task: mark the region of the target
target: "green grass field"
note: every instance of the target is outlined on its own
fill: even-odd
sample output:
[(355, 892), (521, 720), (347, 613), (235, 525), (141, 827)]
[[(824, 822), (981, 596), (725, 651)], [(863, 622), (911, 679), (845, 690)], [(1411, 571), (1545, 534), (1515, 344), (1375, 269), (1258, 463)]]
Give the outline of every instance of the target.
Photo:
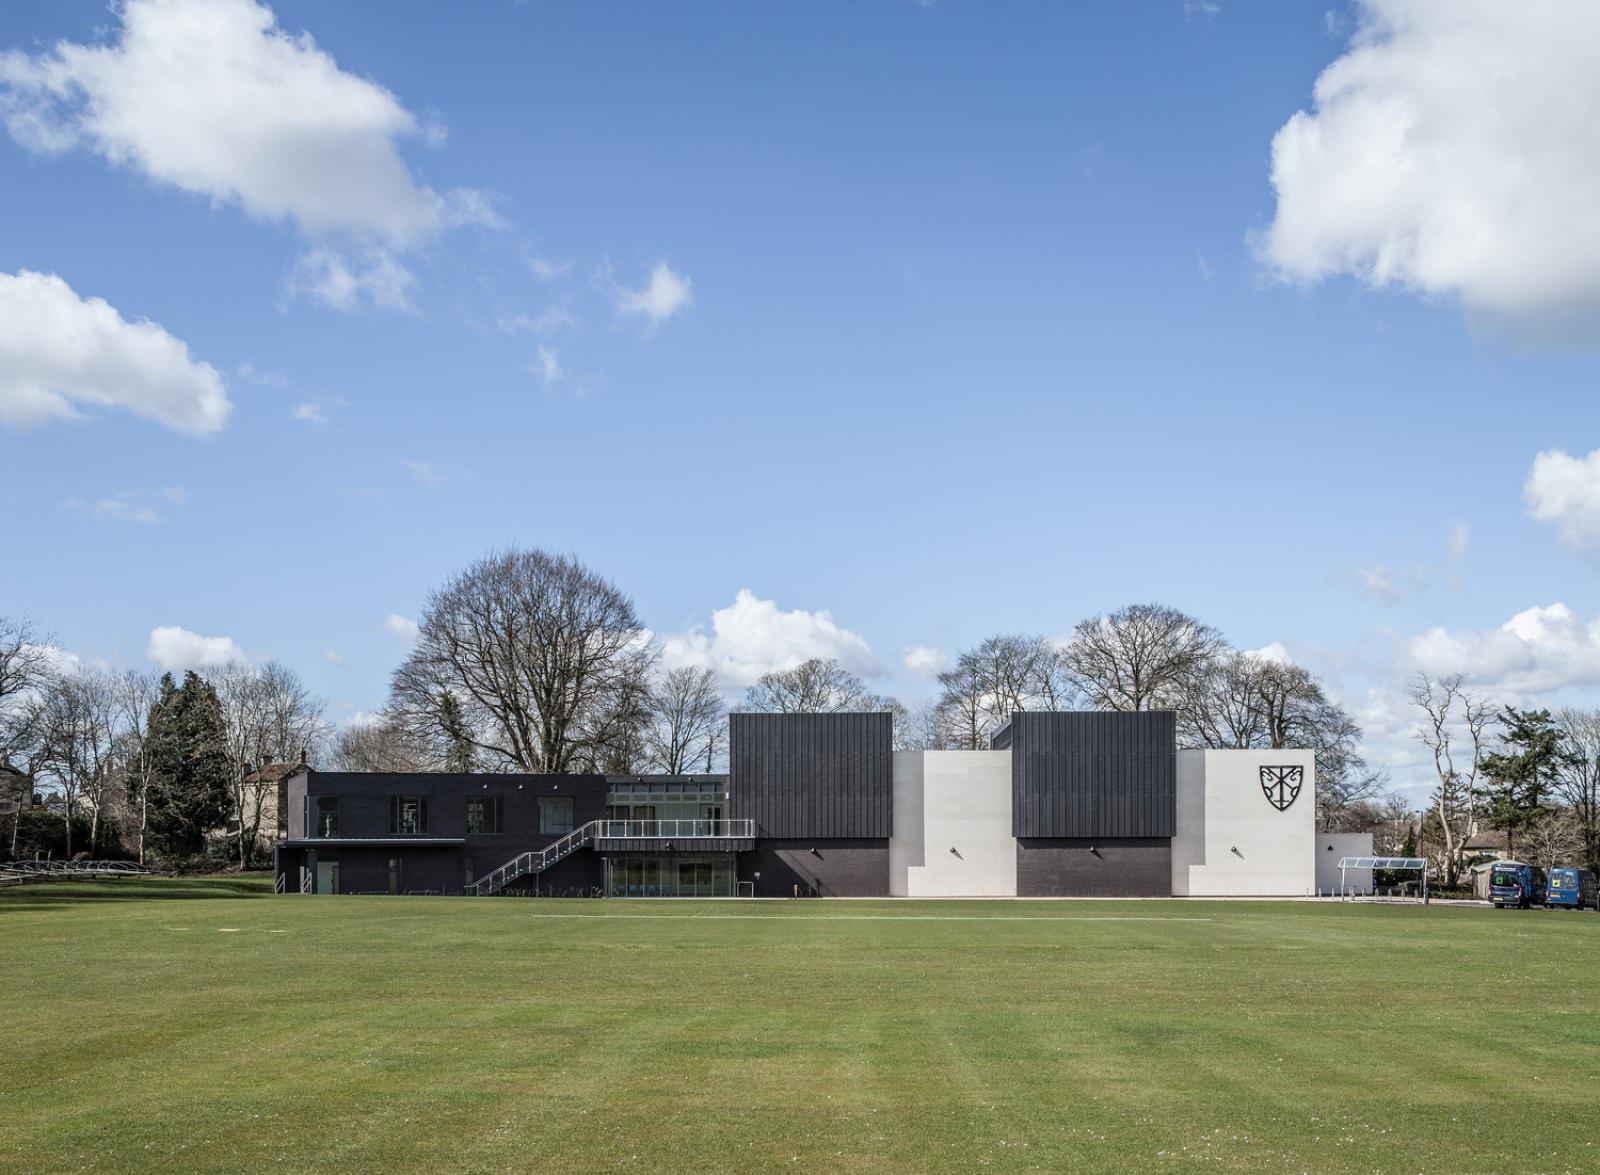
[(1600, 1018), (1595, 987), (1600, 915), (1299, 904), (1175, 902), (647, 902), (273, 896), (256, 880), (146, 881), (56, 883), (0, 892), (0, 972), (7, 1029), (0, 1078), (0, 1170), (227, 1171), (735, 1171), (1134, 1170), (1423, 1172), (1600, 1170)]

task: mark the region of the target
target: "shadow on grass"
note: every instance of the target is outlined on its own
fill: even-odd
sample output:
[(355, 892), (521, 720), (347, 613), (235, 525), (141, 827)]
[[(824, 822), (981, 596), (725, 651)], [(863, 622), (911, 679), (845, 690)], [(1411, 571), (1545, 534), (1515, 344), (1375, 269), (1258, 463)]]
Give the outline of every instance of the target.
[(166, 877), (152, 876), (111, 879), (53, 879), (0, 889), (0, 913), (7, 910), (127, 901), (263, 898), (273, 896), (272, 874), (268, 873), (186, 877)]

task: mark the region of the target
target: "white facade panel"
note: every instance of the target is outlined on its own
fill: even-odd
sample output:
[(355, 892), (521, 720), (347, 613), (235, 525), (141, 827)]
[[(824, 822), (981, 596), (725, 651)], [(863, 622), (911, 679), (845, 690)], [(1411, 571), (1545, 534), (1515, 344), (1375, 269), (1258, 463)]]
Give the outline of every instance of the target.
[[(1341, 880), (1338, 862), (1342, 857), (1374, 856), (1372, 832), (1334, 833), (1321, 832), (1316, 836), (1316, 892), (1325, 894), (1339, 892)], [(1350, 869), (1345, 871), (1343, 882), (1346, 892), (1358, 894), (1371, 894), (1374, 885), (1372, 869)]]
[[(1316, 861), (1314, 753), (1300, 750), (1187, 750), (1177, 752), (1176, 834), (1172, 843), (1172, 888), (1177, 896), (1303, 896), (1316, 891)], [(1298, 792), (1285, 780), (1295, 778), (1291, 772), (1262, 771), (1268, 769), (1300, 767)], [(1281, 802), (1293, 791), (1293, 797), (1281, 810), (1273, 800)]]
[(918, 751), (893, 754), (894, 835), (890, 840), (890, 893), (895, 896), (924, 897), (999, 897), (1016, 895), (1017, 852), (1012, 833), (1011, 755), (1009, 751)]

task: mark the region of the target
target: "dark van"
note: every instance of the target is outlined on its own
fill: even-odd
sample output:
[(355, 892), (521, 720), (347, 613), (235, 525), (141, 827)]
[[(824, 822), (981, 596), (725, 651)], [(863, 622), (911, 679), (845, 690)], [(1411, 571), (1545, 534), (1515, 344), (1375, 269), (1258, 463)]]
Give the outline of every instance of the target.
[(1491, 902), (1494, 907), (1514, 907), (1526, 909), (1536, 904), (1544, 904), (1546, 897), (1543, 871), (1537, 867), (1519, 862), (1506, 861), (1495, 864), (1491, 870), (1489, 889)]
[(1546, 905), (1552, 908), (1569, 908), (1573, 909), (1600, 908), (1597, 904), (1596, 874), (1587, 868), (1561, 867), (1551, 869), (1548, 879)]

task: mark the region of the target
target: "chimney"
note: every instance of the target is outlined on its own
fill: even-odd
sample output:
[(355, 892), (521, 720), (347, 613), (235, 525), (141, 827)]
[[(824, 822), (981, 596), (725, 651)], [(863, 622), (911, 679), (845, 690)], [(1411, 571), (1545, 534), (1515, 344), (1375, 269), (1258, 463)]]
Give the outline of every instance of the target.
[(308, 757), (308, 751), (306, 746), (302, 745), (300, 752), (299, 764), (303, 766), (307, 765)]

